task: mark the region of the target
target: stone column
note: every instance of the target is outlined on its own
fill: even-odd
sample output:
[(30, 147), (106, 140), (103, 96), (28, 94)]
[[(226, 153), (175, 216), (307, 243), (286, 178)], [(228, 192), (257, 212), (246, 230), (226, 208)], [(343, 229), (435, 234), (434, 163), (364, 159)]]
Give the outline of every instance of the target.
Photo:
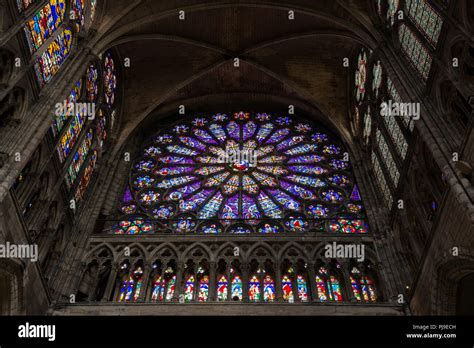
[(148, 265), (144, 265), (143, 270), (142, 284), (142, 288), (138, 297), (137, 302), (142, 302), (146, 301), (146, 296), (148, 289), (150, 273), (154, 270)]
[(308, 283), (308, 284), (310, 288), (309, 294), (310, 292), (311, 299), (309, 299), (309, 302), (317, 302), (318, 298), (317, 287), (315, 279), (316, 275), (314, 265), (312, 264), (308, 264), (307, 271), (308, 269), (308, 278), (309, 276)]
[(116, 284), (116, 280), (118, 273), (118, 264), (113, 264), (112, 267), (109, 277), (108, 283), (102, 299), (101, 302), (105, 302), (112, 301), (114, 300), (110, 300), (110, 297), (114, 288)]
[(101, 267), (98, 267), (93, 277), (93, 281), (90, 283), (92, 284), (88, 297), (88, 301), (90, 302), (94, 300), (94, 298), (98, 284)]
[(278, 263), (275, 268), (275, 284), (276, 290), (275, 288), (276, 294), (276, 302), (283, 302), (283, 297), (282, 282), (281, 265)]
[(184, 262), (181, 261), (177, 263), (176, 278), (175, 290), (172, 301), (174, 302), (178, 302), (182, 291), (182, 285), (184, 266)]
[(216, 273), (217, 267), (217, 262), (213, 261), (209, 263), (209, 296), (208, 301), (212, 301), (210, 302), (216, 301), (217, 293), (217, 281), (216, 277), (217, 277)]
[(350, 270), (348, 269), (349, 265), (345, 263), (344, 262), (341, 266), (342, 271), (341, 271), (343, 279), (340, 279), (340, 285), (342, 289), (342, 293), (345, 300), (349, 302), (357, 302), (357, 301), (353, 293), (350, 278)]
[(242, 263), (241, 267), (242, 271), (242, 294), (243, 302), (249, 302), (248, 289), (249, 283), (248, 285), (249, 277), (249, 273), (248, 275), (249, 269), (249, 264), (247, 263)]

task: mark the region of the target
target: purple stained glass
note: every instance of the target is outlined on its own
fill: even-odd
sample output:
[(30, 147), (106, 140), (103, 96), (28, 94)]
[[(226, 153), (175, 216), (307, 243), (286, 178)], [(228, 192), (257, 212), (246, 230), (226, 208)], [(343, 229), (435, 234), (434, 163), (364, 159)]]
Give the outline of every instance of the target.
[[(333, 224), (318, 224), (320, 229), (327, 228), (328, 232), (344, 228), (347, 233), (364, 233), (365, 212), (348, 163), (339, 159), (344, 149), (342, 145), (316, 126), (290, 116), (271, 117), (267, 114), (255, 114), (244, 112), (237, 112), (228, 117), (224, 114), (196, 117), (182, 120), (177, 124), (163, 127), (162, 132), (152, 137), (153, 145), (147, 142), (131, 169), (131, 183), (133, 189), (124, 200), (117, 211), (123, 214), (134, 214), (162, 220), (173, 219), (170, 223), (160, 222), (175, 232), (194, 232), (213, 234), (222, 232), (245, 233), (252, 231), (271, 234), (286, 231), (307, 231), (309, 221), (335, 215)], [(356, 214), (361, 223), (354, 225), (337, 219), (348, 219), (340, 214)], [(121, 233), (142, 233), (146, 229), (131, 224), (130, 231)]]

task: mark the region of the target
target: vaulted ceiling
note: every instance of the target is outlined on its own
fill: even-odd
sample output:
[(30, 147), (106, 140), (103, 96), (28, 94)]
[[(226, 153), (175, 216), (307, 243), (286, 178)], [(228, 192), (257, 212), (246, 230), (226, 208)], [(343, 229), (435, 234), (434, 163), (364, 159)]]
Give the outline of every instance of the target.
[[(348, 81), (354, 70), (343, 66), (343, 58), (353, 58), (359, 46), (365, 45), (371, 48), (380, 40), (370, 18), (376, 2), (363, 0), (311, 0), (275, 1), (175, 1), (147, 0), (141, 1), (116, 0), (105, 2), (93, 46), (97, 54), (114, 47), (120, 59), (130, 58), (130, 67), (122, 69), (123, 90), (122, 123), (118, 148), (136, 131), (160, 126), (160, 117), (171, 113), (176, 114), (178, 104), (185, 104), (188, 111), (230, 111), (238, 109), (251, 109), (257, 111), (267, 111), (272, 105), (285, 109), (289, 103), (300, 109), (315, 113), (329, 126), (338, 130), (345, 139), (349, 140)], [(288, 20), (290, 10), (294, 11), (295, 20)], [(240, 67), (234, 67), (234, 60), (240, 58)], [(184, 11), (185, 19), (179, 20), (179, 11)]]

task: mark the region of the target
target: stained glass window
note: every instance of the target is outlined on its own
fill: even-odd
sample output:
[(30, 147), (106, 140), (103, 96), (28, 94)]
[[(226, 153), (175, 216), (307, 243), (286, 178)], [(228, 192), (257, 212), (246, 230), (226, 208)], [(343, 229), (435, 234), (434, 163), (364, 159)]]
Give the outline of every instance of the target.
[(22, 12), (27, 9), (30, 5), (36, 1), (37, 0), (16, 0), (18, 10), (20, 11), (18, 12)]
[(427, 0), (405, 0), (405, 10), (408, 14), (409, 17), (416, 26), (421, 33), (429, 40), (431, 44), (435, 47), (438, 41), (442, 26), (443, 22), (441, 17), (432, 7)]
[[(56, 138), (59, 134), (67, 121), (67, 114), (66, 110), (62, 110), (64, 111), (59, 115), (57, 115), (51, 127), (53, 133), (53, 137)], [(76, 103), (81, 97), (82, 83), (82, 78), (74, 86), (74, 87), (70, 94), (66, 99), (66, 106), (72, 104)]]
[(94, 131), (91, 129), (89, 129), (81, 145), (75, 155), (72, 162), (69, 167), (66, 174), (66, 183), (69, 189), (73, 185), (76, 180), (79, 173), (89, 153), (93, 138)]
[(107, 119), (106, 115), (102, 109), (99, 109), (97, 117), (98, 117), (97, 124), (97, 137), (99, 145), (102, 148), (107, 137)]
[(239, 276), (235, 276), (232, 280), (232, 289), (231, 287), (232, 299), (233, 301), (237, 300), (240, 301), (242, 300), (243, 292), (242, 281), (240, 277)]
[(300, 275), (298, 275), (297, 278), (297, 283), (298, 297), (301, 302), (307, 302), (308, 300), (308, 292), (307, 283), (304, 277)]
[(32, 19), (26, 22), (25, 27), (25, 31), (31, 52), (35, 52), (38, 48), (42, 46), (46, 40), (54, 34), (54, 33), (63, 22), (66, 9), (66, 4), (65, 0), (50, 0)]
[(165, 271), (163, 275), (161, 273), (157, 274), (153, 280), (152, 287), (151, 302), (161, 302), (165, 301), (168, 302), (172, 300), (174, 293), (176, 280), (176, 276), (172, 267), (168, 267)]
[(353, 294), (356, 300), (360, 302), (376, 302), (377, 298), (375, 286), (371, 278), (367, 275), (361, 275), (361, 272), (355, 266), (351, 272), (350, 280)]
[(85, 6), (85, 1), (87, 0), (71, 0), (71, 19), (73, 19), (75, 26), (76, 32), (79, 32), (84, 24), (85, 20), (84, 12)]
[[(137, 206), (136, 212), (152, 220), (159, 219), (160, 226), (169, 227), (173, 232), (226, 233), (297, 233), (313, 229), (344, 233), (345, 229), (335, 230), (320, 218), (365, 220), (365, 213), (361, 202), (352, 202), (351, 193), (355, 185), (349, 162), (344, 160), (344, 147), (325, 131), (291, 116), (274, 118), (270, 115), (244, 113), (246, 117), (222, 117), (203, 117), (193, 118), (162, 130), (145, 144), (140, 156), (132, 164), (131, 175), (133, 203)], [(351, 203), (362, 208), (348, 212), (344, 207)], [(173, 222), (162, 221), (171, 217), (175, 218)], [(360, 229), (355, 233), (365, 233), (367, 229)]]
[(201, 302), (205, 302), (208, 300), (209, 294), (209, 277), (206, 275), (205, 275), (200, 279), (199, 284), (198, 301)]
[(316, 284), (318, 295), (318, 297), (321, 302), (328, 301), (342, 301), (342, 295), (340, 285), (338, 279), (334, 275), (330, 275), (327, 269), (323, 267), (321, 267), (318, 272), (318, 274), (316, 277)]
[(400, 174), (394, 159), (388, 147), (388, 145), (385, 139), (382, 135), (380, 130), (377, 128), (376, 135), (377, 145), (381, 156), (386, 166), (388, 172), (390, 176), (391, 180), (395, 187), (397, 187), (399, 182)]
[(367, 71), (367, 61), (368, 63), (367, 56), (365, 50), (361, 50), (357, 60), (357, 69), (355, 75), (355, 89), (356, 99), (358, 102), (364, 99), (366, 91)]
[(189, 276), (188, 276), (185, 283), (184, 300), (187, 302), (192, 301), (194, 298), (194, 293), (195, 279), (193, 275)]
[(249, 288), (248, 292), (249, 300), (253, 302), (257, 302), (260, 301), (260, 282), (257, 276), (255, 275), (254, 275), (250, 278), (249, 283)]
[(77, 190), (75, 194), (75, 198), (76, 202), (79, 202), (83, 197), (92, 178), (92, 176), (97, 160), (97, 151), (94, 151), (94, 152), (90, 158), (87, 166), (84, 172)]
[(118, 302), (123, 302), (132, 302), (130, 301), (136, 302), (139, 297), (142, 285), (143, 271), (141, 267), (137, 267), (134, 271), (124, 277), (121, 285)]
[(88, 68), (86, 74), (86, 95), (87, 101), (91, 102), (95, 102), (97, 98), (98, 92), (98, 70), (95, 66), (91, 64)]
[[(394, 85), (392, 80), (388, 77), (387, 78), (387, 89), (390, 97), (393, 102), (401, 103), (403, 101), (400, 95)], [(414, 123), (410, 118), (409, 116), (402, 116), (401, 119), (406, 128), (413, 132), (414, 127)]]
[(391, 208), (393, 203), (393, 197), (391, 193), (390, 189), (384, 175), (382, 171), (381, 164), (378, 158), (375, 153), (376, 152), (372, 152), (371, 159), (374, 172), (377, 184), (379, 187), (383, 197), (387, 206), (387, 207)]
[(58, 156), (61, 163), (63, 163), (68, 156), (71, 152), (86, 122), (86, 117), (82, 113), (75, 116), (70, 122), (66, 131), (61, 138), (57, 150)]
[(380, 61), (378, 61), (374, 64), (372, 74), (373, 75), (372, 80), (372, 90), (375, 98), (379, 98), (378, 97), (380, 93), (380, 89), (382, 84), (383, 74), (383, 70), (382, 65)]
[(271, 302), (275, 301), (275, 285), (273, 279), (270, 275), (265, 275), (263, 284), (264, 286), (264, 291), (263, 289), (264, 295), (264, 301), (267, 302)]
[(228, 284), (227, 279), (225, 276), (221, 276), (218, 278), (217, 287), (217, 300), (220, 301), (226, 301), (228, 296), (227, 291), (228, 293)]
[(395, 21), (396, 16), (399, 8), (399, 0), (389, 0), (387, 1), (388, 5), (387, 14), (387, 19), (391, 25), (393, 25)]
[(52, 78), (59, 70), (61, 66), (70, 53), (72, 42), (72, 32), (68, 29), (64, 29), (61, 33), (57, 35), (56, 39), (50, 43), (45, 52), (43, 52), (40, 56), (36, 58), (35, 69), (36, 76), (39, 83), (42, 86), (49, 82)]
[(114, 61), (110, 53), (107, 53), (105, 57), (104, 64), (104, 78), (103, 80), (104, 84), (104, 88), (105, 100), (107, 105), (112, 106), (115, 101), (117, 84), (117, 80)]
[(294, 302), (293, 287), (293, 285), (291, 279), (288, 275), (284, 275), (282, 279), (282, 283), (283, 299), (286, 301), (291, 303)]
[(95, 17), (96, 10), (97, 4), (97, 0), (90, 0), (90, 13), (91, 21), (93, 21)]
[(413, 32), (413, 31), (404, 24), (399, 25), (399, 38), (403, 52), (404, 52), (413, 68), (417, 71), (424, 80), (427, 80), (431, 66), (432, 62), (432, 58), (430, 54)]

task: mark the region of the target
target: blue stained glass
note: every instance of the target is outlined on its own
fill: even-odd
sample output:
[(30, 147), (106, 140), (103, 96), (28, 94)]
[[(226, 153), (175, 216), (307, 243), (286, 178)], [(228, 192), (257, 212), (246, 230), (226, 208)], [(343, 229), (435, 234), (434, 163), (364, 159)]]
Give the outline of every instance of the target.
[(316, 151), (318, 147), (316, 146), (318, 145), (310, 144), (305, 144), (303, 145), (297, 146), (287, 150), (284, 153), (288, 155), (294, 155), (303, 154)]
[(295, 175), (288, 175), (290, 176), (285, 176), (285, 179), (292, 181), (299, 184), (306, 185), (312, 187), (323, 187), (328, 185), (322, 180), (318, 178), (314, 178), (305, 176)]
[(233, 121), (232, 121), (228, 123), (226, 127), (228, 133), (230, 137), (236, 140), (240, 140), (240, 125)]
[(177, 186), (180, 186), (195, 180), (198, 178), (194, 176), (182, 176), (180, 177), (173, 178), (169, 179), (166, 179), (157, 184), (156, 187), (165, 189)]
[(161, 154), (161, 150), (158, 148), (154, 146), (151, 146), (146, 149), (145, 148), (144, 154), (147, 156), (151, 157), (155, 157)]
[(143, 175), (145, 176), (138, 176), (133, 183), (135, 188), (140, 188), (138, 189), (144, 188), (151, 187), (152, 183), (156, 180), (155, 179), (147, 175)]
[(277, 145), (277, 148), (278, 150), (282, 150), (298, 144), (304, 141), (305, 139), (306, 138), (302, 135), (298, 135), (300, 136), (293, 136), (285, 140), (284, 140)]
[(281, 232), (281, 228), (280, 227), (276, 225), (272, 225), (268, 223), (266, 223), (258, 229), (258, 231), (259, 233), (268, 234), (280, 233)]
[(260, 143), (267, 138), (269, 134), (273, 131), (274, 127), (275, 126), (271, 123), (267, 123), (263, 125), (262, 125), (258, 131), (256, 137), (257, 141)]
[(167, 195), (165, 199), (168, 201), (176, 201), (184, 198), (191, 193), (195, 192), (197, 190), (201, 187), (201, 182), (198, 182), (191, 184), (175, 190), (170, 191)]
[(217, 114), (213, 116), (213, 120), (217, 122), (222, 122), (227, 120), (228, 118), (226, 114)]
[(295, 130), (302, 133), (306, 133), (311, 131), (312, 129), (312, 127), (308, 124), (307, 124), (300, 123), (295, 126)]
[(257, 172), (253, 172), (253, 177), (259, 181), (261, 185), (265, 186), (274, 187), (278, 186), (278, 183), (275, 178), (272, 177), (266, 174), (261, 173)]
[(192, 123), (194, 126), (199, 127), (203, 127), (209, 122), (204, 118), (196, 118)]
[(262, 216), (261, 215), (257, 206), (254, 200), (254, 199), (249, 196), (245, 195), (242, 195), (242, 218), (249, 220), (254, 219), (260, 218)]
[(313, 205), (309, 205), (307, 208), (307, 212), (311, 217), (318, 218), (323, 217), (327, 217), (329, 213), (330, 212), (328, 208), (321, 204), (317, 204)]
[(301, 165), (297, 166), (290, 166), (287, 168), (295, 172), (307, 174), (316, 175), (321, 175), (327, 172), (327, 170), (322, 167), (318, 166), (312, 166)]
[(208, 219), (216, 216), (222, 204), (224, 198), (222, 194), (219, 192), (211, 198), (203, 207), (199, 212), (197, 216), (201, 219)]
[(329, 139), (328, 135), (323, 133), (315, 133), (311, 138), (314, 142), (321, 143), (328, 141)]
[(257, 113), (256, 118), (258, 120), (262, 122), (270, 120), (271, 116), (269, 114), (265, 113)]
[(190, 173), (194, 171), (193, 167), (182, 166), (180, 167), (163, 167), (158, 169), (153, 172), (156, 175), (167, 176)]
[(222, 143), (226, 141), (227, 137), (227, 136), (224, 131), (224, 130), (221, 125), (217, 124), (213, 124), (209, 126), (209, 129), (219, 142)]
[(287, 191), (296, 196), (306, 200), (311, 200), (316, 198), (316, 196), (313, 192), (298, 185), (294, 184), (292, 184), (281, 179), (280, 183), (282, 188), (283, 188)]
[(216, 140), (207, 132), (201, 129), (193, 129), (193, 132), (194, 134), (197, 138), (205, 143), (210, 144), (217, 144)]
[(259, 188), (258, 186), (253, 179), (251, 179), (248, 175), (244, 175), (242, 179), (243, 181), (243, 190), (249, 193), (250, 194), (255, 194), (258, 192)]
[(179, 138), (182, 143), (190, 147), (203, 151), (206, 149), (206, 145), (199, 141), (191, 137), (181, 136)]
[(317, 155), (306, 155), (302, 156), (299, 156), (293, 157), (287, 162), (290, 163), (299, 163), (303, 164), (308, 163), (317, 163), (322, 161), (323, 159), (324, 161), (324, 157)]
[(265, 214), (266, 215), (271, 218), (282, 218), (282, 212), (280, 208), (263, 192), (260, 192), (257, 199), (260, 206)]
[(339, 202), (343, 200), (343, 196), (340, 192), (330, 189), (331, 190), (324, 191), (322, 192), (322, 196), (323, 200), (331, 202)]
[[(237, 219), (239, 216), (239, 195), (234, 195), (228, 199), (223, 208), (221, 213), (218, 216), (222, 219), (230, 220), (228, 219)], [(223, 224), (227, 225), (231, 223), (230, 221), (223, 221)]]
[(254, 275), (254, 276), (250, 278), (249, 283), (249, 293), (248, 291), (249, 300), (253, 302), (257, 302), (260, 301), (260, 281), (259, 281), (257, 276)]
[(349, 163), (348, 161), (344, 161), (335, 159), (332, 159), (329, 164), (332, 168), (341, 170), (343, 169), (347, 169), (349, 165)]
[(190, 211), (196, 210), (202, 203), (208, 199), (214, 191), (215, 190), (206, 189), (208, 190), (202, 190), (196, 193), (185, 200), (181, 201), (180, 204), (180, 210), (181, 212)]
[(135, 165), (135, 168), (140, 171), (147, 172), (151, 172), (155, 164), (156, 163), (152, 160), (148, 160), (144, 161), (141, 161)]
[(268, 275), (266, 275), (264, 279), (264, 301), (269, 302), (273, 302), (275, 299), (275, 288), (273, 279)]
[(292, 123), (292, 119), (290, 117), (286, 116), (287, 117), (278, 117), (275, 121), (278, 125), (283, 126), (290, 125)]
[(351, 184), (351, 182), (347, 176), (342, 174), (336, 174), (330, 177), (329, 178), (332, 184), (339, 186), (345, 187)]
[(207, 176), (208, 176), (217, 172), (224, 170), (224, 167), (218, 166), (211, 166), (207, 167), (202, 167), (196, 170), (195, 169), (195, 173), (200, 175)]
[(271, 144), (277, 143), (284, 139), (290, 132), (290, 130), (286, 128), (282, 129), (281, 129), (272, 134), (268, 140), (267, 139), (266, 143)]
[(188, 148), (177, 145), (171, 145), (166, 147), (169, 152), (178, 154), (182, 155), (193, 156), (197, 155), (199, 152), (192, 150)]
[(268, 190), (268, 193), (279, 203), (286, 208), (290, 210), (294, 210), (299, 211), (301, 208), (300, 204), (290, 196), (284, 192), (280, 190)]
[(242, 299), (242, 281), (240, 277), (239, 276), (235, 276), (232, 280), (231, 296), (232, 300), (236, 300), (234, 299), (241, 301)]
[(191, 158), (187, 157), (173, 156), (163, 156), (158, 159), (163, 163), (168, 164), (193, 164), (194, 162)]
[(250, 121), (243, 125), (243, 140), (247, 140), (254, 135), (255, 132), (257, 128), (257, 126), (254, 121)]

